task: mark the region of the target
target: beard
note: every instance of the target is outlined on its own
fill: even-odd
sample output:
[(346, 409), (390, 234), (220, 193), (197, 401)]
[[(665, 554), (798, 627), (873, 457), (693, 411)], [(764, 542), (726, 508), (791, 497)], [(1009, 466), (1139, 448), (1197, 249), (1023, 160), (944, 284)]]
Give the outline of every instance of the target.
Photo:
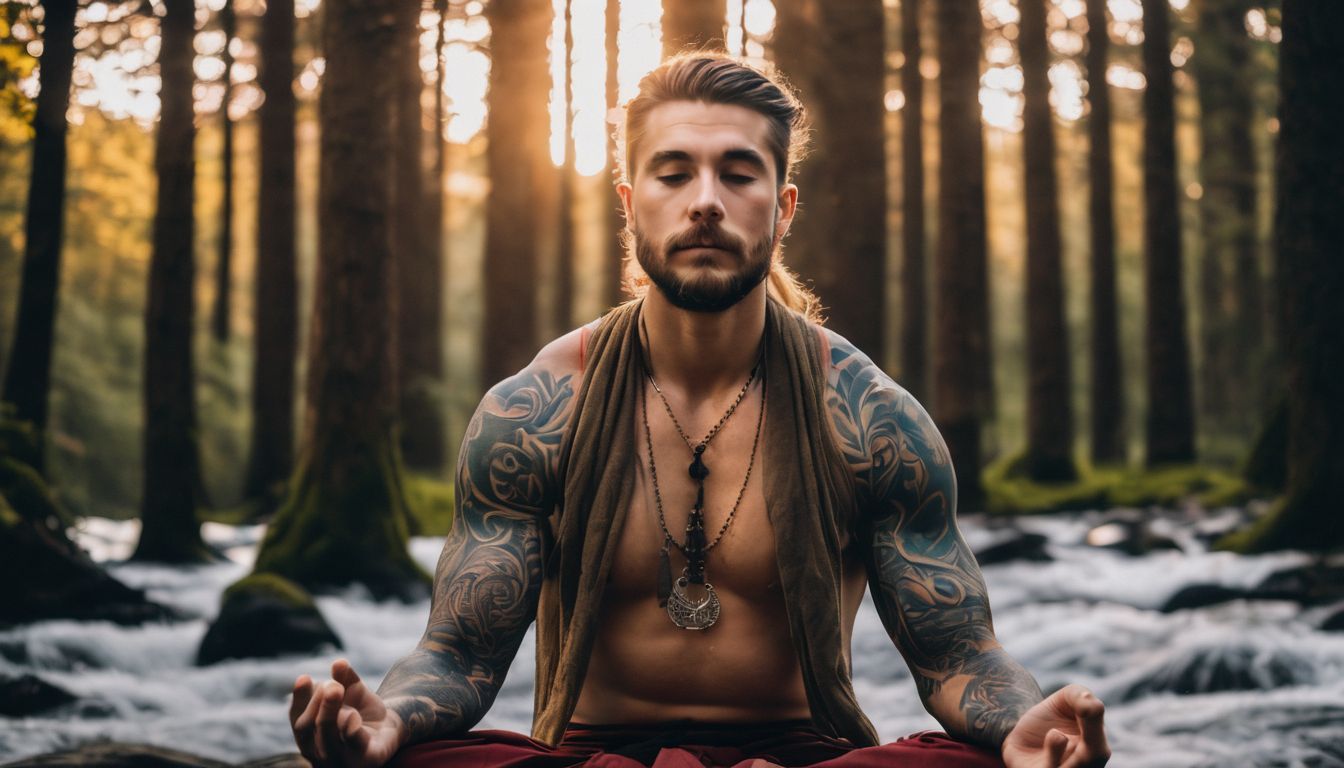
[[(659, 252), (649, 238), (636, 226), (632, 232), (637, 262), (653, 284), (673, 306), (686, 311), (709, 313), (724, 311), (740, 302), (768, 276), (775, 243), (772, 232), (750, 244), (712, 224), (700, 224), (685, 232), (669, 236)], [(670, 266), (671, 254), (695, 244), (707, 244), (730, 254), (732, 263), (726, 274), (724, 269), (715, 267), (711, 257), (699, 259), (681, 270), (694, 272), (686, 277)]]

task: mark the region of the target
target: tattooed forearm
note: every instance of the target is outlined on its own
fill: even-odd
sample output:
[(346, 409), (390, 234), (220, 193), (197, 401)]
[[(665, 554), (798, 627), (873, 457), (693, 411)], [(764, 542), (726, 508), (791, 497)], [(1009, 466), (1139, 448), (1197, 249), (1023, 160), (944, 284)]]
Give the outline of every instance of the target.
[(994, 635), (987, 590), (974, 556), (955, 526), (956, 480), (947, 448), (925, 410), (852, 345), (833, 335), (829, 408), (837, 435), (855, 473), (864, 504), (870, 588), (880, 617), (909, 666), (925, 706), (954, 736), (997, 747), (1027, 709), (1043, 697), (1031, 674), (1002, 650)]
[(404, 744), (464, 732), (480, 720), (492, 703), (535, 612), (541, 581), (541, 526), (553, 500), (558, 448), (572, 400), (571, 378), (525, 372), (497, 386), (486, 397), (469, 426), (460, 456), (456, 488), (456, 516), (436, 569), (434, 594), (428, 626), (416, 650), (392, 667), (378, 691), (389, 707), (399, 715), (405, 727)]

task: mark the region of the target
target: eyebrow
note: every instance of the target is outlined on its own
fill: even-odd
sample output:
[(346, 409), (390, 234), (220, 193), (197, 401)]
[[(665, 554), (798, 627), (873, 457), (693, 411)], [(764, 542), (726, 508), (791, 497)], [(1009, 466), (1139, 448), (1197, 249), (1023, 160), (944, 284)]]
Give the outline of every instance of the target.
[[(755, 150), (748, 148), (733, 148), (725, 151), (722, 156), (722, 161), (740, 161), (748, 163), (758, 172), (762, 174), (767, 173), (767, 165), (763, 157)], [(649, 171), (667, 162), (688, 162), (692, 159), (689, 153), (681, 150), (661, 150), (656, 152), (650, 157), (645, 166), (645, 170)]]

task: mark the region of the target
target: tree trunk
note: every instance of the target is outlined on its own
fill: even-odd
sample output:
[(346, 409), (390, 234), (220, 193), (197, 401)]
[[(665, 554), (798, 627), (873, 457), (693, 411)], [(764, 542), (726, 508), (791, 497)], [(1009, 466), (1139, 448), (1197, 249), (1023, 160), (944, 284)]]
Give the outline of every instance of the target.
[(1182, 269), (1182, 253), (1176, 167), (1174, 105), (1168, 0), (1142, 0), (1144, 15), (1144, 37), (1142, 55), (1147, 86), (1142, 97), (1145, 116), (1143, 164), (1145, 216), (1147, 389), (1146, 462), (1149, 467), (1195, 460), (1193, 410)]
[(1279, 80), (1281, 97), (1275, 235), (1280, 311), (1288, 344), (1284, 354), (1288, 385), (1288, 488), (1278, 507), (1251, 532), (1242, 546), (1257, 551), (1289, 547), (1327, 552), (1344, 544), (1344, 529), (1339, 520), (1338, 481), (1344, 474), (1344, 453), (1338, 449), (1344, 437), (1344, 346), (1339, 341), (1339, 328), (1344, 325), (1344, 261), (1339, 258), (1339, 244), (1344, 241), (1344, 217), (1340, 217), (1339, 190), (1344, 187), (1344, 142), (1338, 130), (1344, 118), (1344, 91), (1338, 87), (1344, 75), (1344, 6), (1332, 0), (1283, 0)]
[(1020, 54), (1024, 77), (1024, 124), (1023, 137), (1027, 228), (1026, 267), (1026, 333), (1028, 385), (1026, 474), (1037, 482), (1070, 481), (1078, 476), (1072, 457), (1073, 427), (1068, 329), (1065, 318), (1058, 194), (1049, 76), (1050, 52), (1047, 43), (1046, 0), (1019, 0), (1020, 22)]
[(523, 368), (537, 351), (537, 313), (536, 309), (537, 253), (540, 247), (539, 212), (549, 207), (546, 187), (553, 182), (549, 152), (548, 96), (551, 84), (546, 48), (553, 15), (549, 5), (531, 0), (493, 0), (485, 9), (491, 25), (492, 64), (487, 102), (487, 171), (492, 183), (486, 206), (486, 238), (484, 276), (485, 306), (481, 366), (484, 389)]
[(879, 361), (883, 355), (887, 208), (884, 121), (884, 14), (881, 0), (862, 0), (841, 4), (819, 0), (782, 0), (777, 4), (776, 61), (800, 92), (813, 127), (813, 150), (796, 175), (801, 206), (788, 236), (787, 258), (803, 278), (811, 281), (829, 316), (828, 325)]
[(903, 386), (919, 399), (928, 396), (928, 312), (925, 243), (926, 239), (924, 194), (923, 85), (920, 63), (923, 55), (920, 28), (921, 8), (919, 0), (903, 0), (901, 4), (901, 44), (904, 60), (900, 74), (901, 86), (906, 101), (901, 112), (902, 164), (903, 257), (902, 274), (902, 342), (901, 365)]
[(1256, 166), (1251, 124), (1255, 114), (1249, 86), (1251, 42), (1245, 27), (1245, 16), (1253, 4), (1247, 0), (1203, 0), (1198, 7), (1198, 36), (1192, 63), (1198, 84), (1201, 139), (1200, 171), (1204, 192), (1199, 204), (1204, 246), (1200, 261), (1203, 364), (1200, 377), (1201, 413), (1206, 429), (1217, 427), (1229, 437), (1249, 432), (1268, 395), (1263, 376), (1246, 376), (1244, 372), (1263, 370), (1264, 333), (1256, 229)]
[(937, 5), (938, 51), (941, 65), (939, 126), (940, 134), (938, 238), (935, 277), (934, 354), (934, 413), (957, 468), (959, 509), (970, 511), (983, 507), (981, 439), (982, 422), (991, 411), (992, 388), (987, 277), (987, 243), (981, 110), (978, 102), (982, 23), (977, 0), (941, 0)]
[(396, 120), (393, 248), (397, 266), (397, 362), (396, 381), (400, 418), (402, 455), (409, 466), (427, 470), (440, 470), (446, 459), (445, 426), (440, 393), (443, 385), (442, 333), (442, 257), (426, 236), (424, 181), (425, 177), (423, 112), (421, 102), (425, 86), (420, 67), (420, 2), (403, 2), (397, 5), (400, 41), (396, 81)]
[(425, 576), (407, 553), (408, 519), (395, 436), (395, 264), (392, 250), (393, 134), (399, 77), (369, 77), (398, 70), (402, 41), (396, 19), (398, 0), (329, 0), (324, 5), (323, 50), (329, 52), (320, 101), (319, 252), (308, 368), (306, 421), (300, 462), (291, 492), (269, 528), (256, 560), (256, 571), (277, 573), (311, 590), (359, 582), (381, 596), (417, 591)]
[(1092, 323), (1091, 376), (1091, 457), (1095, 464), (1124, 464), (1126, 458), (1124, 385), (1120, 346), (1116, 279), (1110, 99), (1106, 76), (1109, 44), (1109, 19), (1105, 2), (1090, 0), (1087, 4), (1088, 28), (1086, 62), (1088, 89), (1091, 110), (1087, 127), (1090, 144), (1088, 160), (1090, 187), (1090, 278)]
[[(24, 257), (15, 331), (1, 399), (16, 405), (16, 419), (33, 423), (39, 434), (39, 444), (46, 429), (55, 319), (59, 287), (66, 162), (67, 113), (74, 56), (74, 24), (77, 0), (43, 2), (43, 50), (39, 57), (40, 87), (33, 123), (34, 135), (30, 183), (26, 208)], [(39, 449), (37, 469), (42, 470), (42, 453)]]
[(245, 487), (247, 498), (264, 499), (263, 511), (268, 511), (281, 499), (285, 483), (293, 469), (295, 370), (298, 343), (296, 241), (296, 101), (293, 90), (295, 33), (294, 0), (268, 0), (261, 32), (261, 65), (258, 81), (265, 98), (259, 110), (260, 180), (258, 194), (257, 261), (255, 284), (255, 361), (252, 374), (252, 419), (249, 458)]
[(667, 58), (685, 50), (703, 50), (726, 51), (726, 27), (727, 13), (726, 0), (663, 0), (662, 29), (663, 58)]
[(236, 35), (236, 17), (233, 0), (226, 0), (220, 11), (220, 21), (226, 42), (222, 56), (225, 66), (223, 77), (224, 81), (224, 94), (220, 110), (222, 136), (223, 142), (221, 163), (222, 169), (222, 205), (220, 213), (220, 233), (218, 247), (215, 302), (213, 307), (211, 327), (215, 339), (222, 343), (228, 340), (230, 333), (230, 307), (231, 284), (230, 277), (233, 234), (233, 196), (234, 123), (228, 111), (233, 93), (232, 82), (233, 56), (229, 46)]
[(142, 528), (134, 559), (166, 562), (189, 562), (207, 559), (195, 508), (195, 491), (200, 485), (194, 388), (192, 341), (194, 310), (193, 206), (194, 164), (193, 45), (195, 9), (191, 0), (165, 0), (166, 13), (161, 19), (161, 46), (159, 54), (161, 112), (154, 159), (158, 183), (149, 279), (144, 372), (144, 485), (141, 506)]
[[(606, 214), (605, 219), (608, 235), (605, 239), (607, 256), (603, 276), (605, 283), (602, 294), (604, 306), (614, 306), (622, 300), (622, 274), (624, 250), (621, 243), (621, 231), (624, 227), (622, 209), (613, 187), (604, 191), (606, 203), (604, 207)], [(609, 117), (620, 106), (618, 70), (619, 52), (620, 0), (607, 0), (605, 10), (606, 88), (606, 104)], [(616, 172), (615, 157), (616, 144), (614, 134), (616, 127), (604, 118), (606, 155), (607, 180), (614, 181), (612, 173)]]
[(575, 233), (574, 220), (576, 171), (575, 158), (576, 145), (573, 134), (574, 122), (573, 48), (572, 11), (573, 0), (564, 0), (564, 37), (561, 49), (565, 60), (564, 92), (565, 114), (562, 122), (564, 135), (564, 161), (559, 172), (558, 238), (556, 294), (554, 306), (555, 326), (560, 334), (571, 330), (573, 322), (575, 251)]

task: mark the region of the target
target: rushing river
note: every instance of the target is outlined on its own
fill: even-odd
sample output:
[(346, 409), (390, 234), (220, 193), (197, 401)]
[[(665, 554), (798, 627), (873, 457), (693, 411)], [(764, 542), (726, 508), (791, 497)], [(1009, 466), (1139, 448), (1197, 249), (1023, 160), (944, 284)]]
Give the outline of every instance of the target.
[[(1341, 606), (1306, 608), (1290, 601), (1240, 601), (1164, 613), (1157, 609), (1179, 589), (1198, 582), (1248, 589), (1276, 571), (1309, 562), (1300, 552), (1248, 557), (1208, 551), (1200, 532), (1219, 517), (1197, 519), (1174, 512), (1162, 514), (1153, 528), (1180, 547), (1133, 556), (1083, 543), (1101, 519), (1096, 513), (1021, 520), (1020, 528), (1048, 536), (1049, 562), (1018, 561), (985, 566), (998, 637), (1048, 690), (1071, 681), (1091, 686), (1103, 699), (1116, 766), (1344, 766), (1344, 633), (1318, 630), (1323, 618)], [(206, 538), (227, 551), (228, 563), (186, 568), (121, 564), (136, 540), (139, 523), (90, 519), (77, 534), (81, 543), (120, 579), (198, 618), (176, 623), (125, 627), (99, 622), (46, 621), (0, 632), (0, 675), (34, 674), (79, 696), (79, 701), (44, 716), (0, 720), (0, 762), (71, 747), (90, 740), (146, 742), (233, 762), (294, 750), (286, 717), (288, 693), (298, 673), (324, 679), (334, 651), (309, 657), (227, 662), (201, 669), (192, 665), (197, 648), (225, 587), (248, 572), (261, 528), (205, 524)], [(372, 683), (417, 641), (427, 615), (428, 604), (377, 603), (355, 591), (318, 599), (318, 605), (346, 646), (341, 653)], [(918, 702), (910, 676), (868, 603), (859, 616), (853, 640), (858, 698), (885, 740), (938, 726)], [(527, 731), (531, 718), (533, 661), (530, 635), (483, 726)], [(1003, 535), (972, 516), (962, 521), (967, 540), (978, 550)], [(426, 538), (411, 542), (416, 559), (432, 571), (442, 540)]]

